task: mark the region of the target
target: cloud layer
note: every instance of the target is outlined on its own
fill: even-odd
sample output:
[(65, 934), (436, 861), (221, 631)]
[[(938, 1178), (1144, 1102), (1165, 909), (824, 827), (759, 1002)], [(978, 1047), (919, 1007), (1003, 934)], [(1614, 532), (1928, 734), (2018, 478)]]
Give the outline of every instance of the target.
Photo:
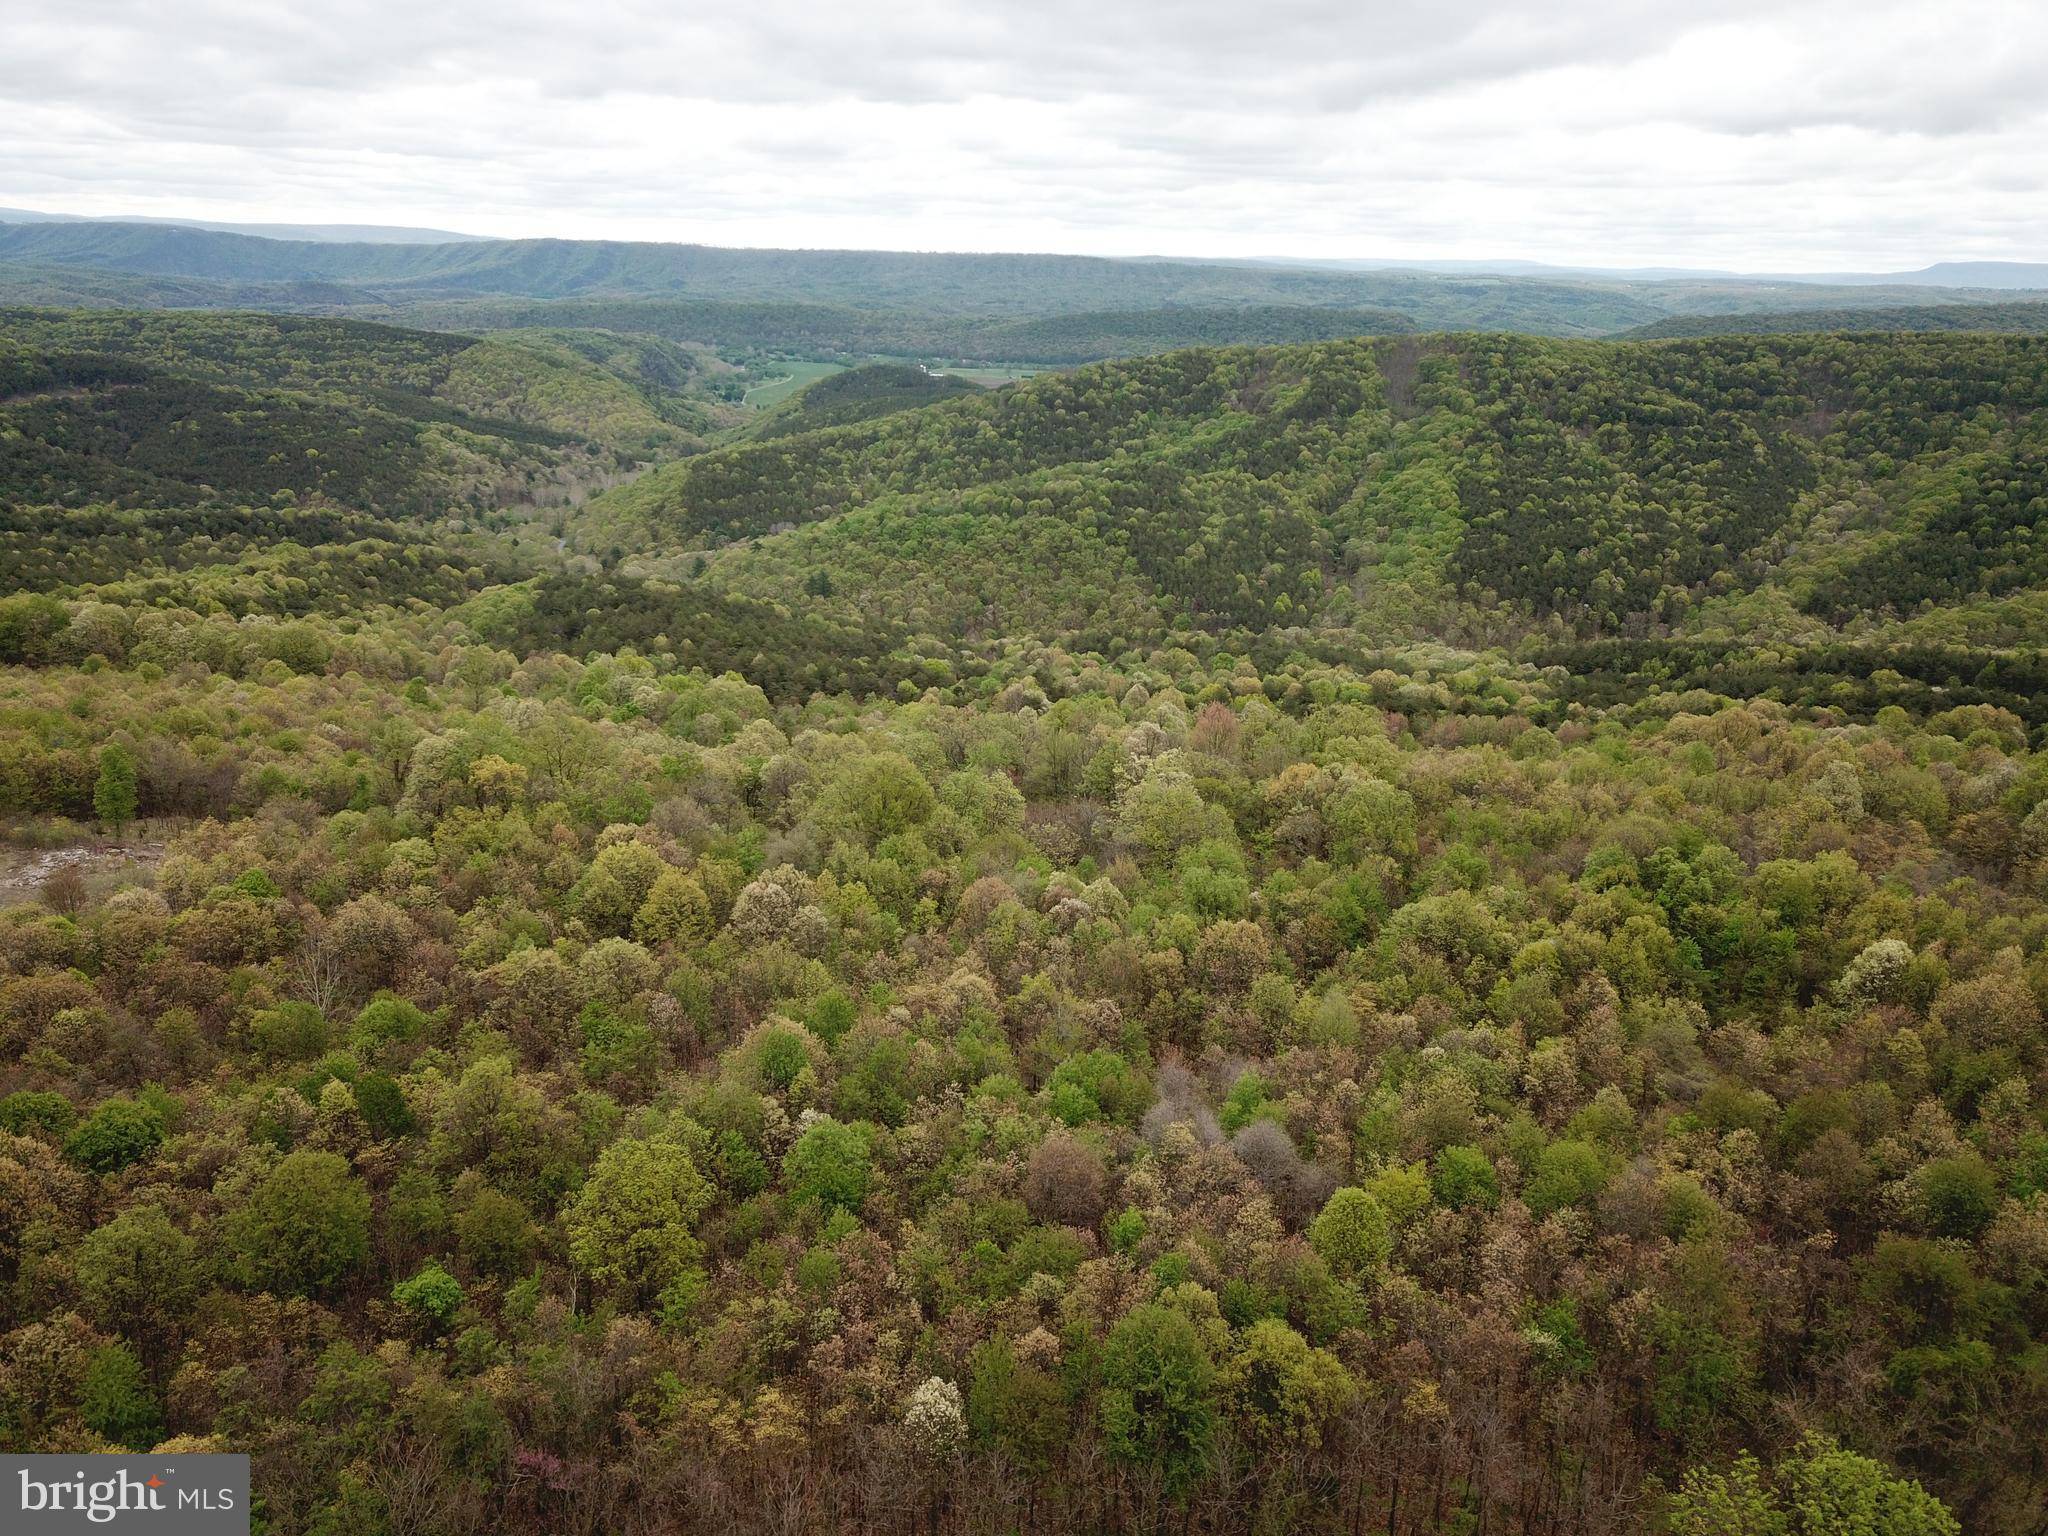
[(75, 0), (10, 16), (0, 69), (0, 201), (61, 211), (292, 221), (423, 223), (493, 234), (610, 235), (741, 244), (1242, 255), (1529, 257), (1556, 261), (1794, 269), (1905, 267), (1944, 257), (2048, 259), (2048, 8), (2035, 1), (1701, 0), (1684, 7), (1630, 0), (1231, 3), (844, 1), (729, 10), (692, 1), (594, 0), (574, 9), (535, 0), (349, 0), (287, 9), (244, 0), (182, 0), (174, 6)]

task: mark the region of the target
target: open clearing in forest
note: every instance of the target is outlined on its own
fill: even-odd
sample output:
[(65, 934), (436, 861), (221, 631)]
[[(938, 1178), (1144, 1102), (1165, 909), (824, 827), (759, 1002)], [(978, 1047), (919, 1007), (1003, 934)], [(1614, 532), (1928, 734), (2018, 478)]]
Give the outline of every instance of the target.
[(131, 838), (120, 842), (97, 839), (49, 847), (28, 847), (0, 841), (0, 906), (34, 900), (47, 880), (62, 869), (76, 867), (86, 877), (117, 871), (123, 867), (152, 868), (163, 856), (164, 842)]
[(1044, 366), (1019, 365), (1009, 366), (939, 367), (932, 369), (933, 373), (962, 378), (989, 388), (1032, 377), (1050, 370)]
[(775, 364), (786, 371), (784, 376), (753, 386), (744, 393), (742, 402), (758, 410), (772, 407), (812, 382), (844, 370), (844, 366), (836, 363), (799, 361)]

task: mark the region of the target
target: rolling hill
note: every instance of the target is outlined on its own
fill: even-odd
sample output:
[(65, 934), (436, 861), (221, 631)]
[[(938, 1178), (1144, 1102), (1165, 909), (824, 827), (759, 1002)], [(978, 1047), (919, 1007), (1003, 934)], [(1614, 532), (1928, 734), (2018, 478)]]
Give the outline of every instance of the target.
[(866, 421), (950, 399), (979, 393), (981, 386), (958, 376), (934, 373), (917, 365), (877, 364), (846, 370), (811, 383), (753, 427), (750, 436), (777, 437)]
[(727, 417), (691, 386), (706, 360), (653, 339), (536, 332), (489, 340), (361, 323), (287, 316), (0, 310), (0, 495), (13, 503), (111, 501), (135, 507), (309, 495), (367, 512), (420, 515), (574, 497), (649, 458), (687, 452)]
[[(1662, 676), (1874, 708), (1880, 699), (1980, 696), (2042, 718), (2043, 448), (2048, 442), (2048, 340), (1987, 334), (1727, 337), (1640, 343), (1554, 341), (1506, 335), (1361, 337), (1283, 348), (1191, 349), (1046, 375), (993, 392), (893, 364), (827, 378), (732, 442), (743, 415), (708, 394), (716, 359), (646, 334), (530, 328), (478, 338), (355, 322), (272, 316), (13, 311), (0, 320), (0, 489), (16, 506), (274, 509), (296, 501), (384, 519), (484, 518), (551, 504), (572, 558), (560, 569), (537, 544), (509, 557), (524, 595), (490, 610), (503, 639), (576, 649), (650, 643), (696, 610), (701, 643), (721, 655), (772, 611), (787, 616), (785, 687), (836, 677), (857, 689), (921, 671), (921, 654), (973, 671), (993, 644), (1047, 643), (1107, 653), (1167, 643), (1328, 656), (1446, 641), (1574, 670), (1580, 690)], [(233, 521), (237, 563), (261, 549), (265, 524)], [(158, 522), (93, 534), (134, 548)]]
[(1770, 338), (1631, 345), (1493, 337), (1366, 340), (1292, 349), (1196, 351), (1087, 369), (880, 420), (721, 449), (662, 468), (587, 505), (572, 537), (634, 550), (645, 570), (672, 569), (690, 551), (713, 588), (848, 617), (867, 610), (903, 614), (912, 629), (957, 640), (1026, 632), (1109, 653), (1194, 630), (1232, 647), (1383, 645), (1452, 637), (1597, 669), (1654, 667), (1667, 651), (1695, 674), (1780, 646), (1870, 675), (1883, 645), (1928, 642), (1981, 656), (1943, 661), (1940, 682), (1974, 680), (2013, 701), (2044, 677), (2038, 625), (2048, 574), (2034, 532), (2048, 515), (2040, 464), (2048, 433), (2048, 342), (2024, 337)]
[(540, 301), (476, 300), (414, 304), (401, 311), (409, 323), (475, 333), (562, 326), (590, 327), (714, 346), (735, 353), (768, 352), (835, 358), (884, 357), (1058, 366), (1145, 355), (1199, 345), (1266, 345), (1414, 331), (1415, 321), (1393, 310), (1296, 304), (1263, 304), (1227, 307), (1171, 305), (1162, 308), (1025, 316), (951, 316), (817, 304), (645, 299), (569, 299)]
[(324, 242), (430, 244), (479, 241), (488, 238), (451, 231), (418, 227), (369, 224), (305, 224), (262, 222), (226, 222), (201, 219), (135, 215), (91, 216), (54, 213), (0, 206), (0, 224), (123, 224), (169, 226), (274, 239)]
[(2024, 334), (2048, 333), (2048, 301), (2017, 301), (1962, 305), (1954, 304), (1743, 312), (1711, 315), (1675, 316), (1625, 332), (1622, 339), (1665, 339), (1737, 334), (1876, 333), (1970, 331)]

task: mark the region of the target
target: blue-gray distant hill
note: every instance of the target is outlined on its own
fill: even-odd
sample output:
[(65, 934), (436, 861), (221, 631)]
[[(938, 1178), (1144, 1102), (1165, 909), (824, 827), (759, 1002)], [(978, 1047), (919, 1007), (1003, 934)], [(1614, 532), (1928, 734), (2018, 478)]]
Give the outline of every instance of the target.
[(1589, 334), (1647, 322), (1669, 311), (1616, 286), (1480, 280), (1416, 273), (1342, 273), (1201, 263), (1135, 262), (1062, 255), (739, 249), (648, 242), (525, 240), (419, 245), (281, 240), (147, 224), (0, 224), (0, 268), (34, 269), (46, 285), (57, 271), (221, 283), (223, 303), (235, 303), (245, 285), (341, 285), (358, 305), (396, 306), (466, 297), (766, 300), (914, 311), (926, 315), (1027, 316), (1192, 307), (1283, 305), (1392, 309), (1440, 326), (1557, 329)]
[(273, 239), (327, 243), (434, 244), (487, 241), (489, 237), (432, 228), (370, 224), (230, 222), (138, 215), (110, 216), (82, 216), (0, 206), (0, 224), (130, 224), (180, 227), (212, 232), (240, 234)]
[[(1981, 288), (1930, 288), (1928, 274), (1824, 282), (1709, 276), (1658, 279), (1318, 267), (1205, 261), (1123, 260), (1048, 254), (735, 249), (689, 244), (595, 240), (459, 240), (440, 243), (287, 239), (143, 222), (0, 222), (0, 302), (121, 307), (264, 308), (432, 323), (422, 310), (463, 301), (634, 304), (651, 301), (818, 306), (946, 321), (1038, 323), (1077, 316), (1129, 316), (1161, 311), (1375, 311), (1403, 317), (1421, 329), (1597, 336), (1620, 333), (1678, 316), (2005, 300), (2030, 271), (2008, 264), (1961, 264), (1928, 270), (1987, 283)], [(1109, 346), (1070, 346), (1055, 337), (1021, 337), (1009, 352), (945, 345), (885, 350), (1050, 360), (1133, 354), (1197, 342), (1287, 342), (1332, 334), (1330, 325), (1304, 319), (1291, 330), (1268, 318), (1251, 325), (1120, 321), (1126, 335)], [(583, 313), (520, 317), (512, 323), (633, 328), (656, 317), (637, 311), (615, 319)], [(462, 326), (488, 323), (466, 314)]]
[(1830, 274), (1817, 277), (1815, 281), (1831, 283), (1869, 283), (1889, 285), (2048, 291), (2048, 264), (2002, 261), (1947, 261), (1909, 272), (1877, 274)]
[(1384, 309), (1291, 305), (1183, 306), (1014, 317), (955, 316), (832, 305), (751, 301), (574, 299), (545, 301), (458, 301), (412, 306), (403, 313), (410, 324), (467, 332), (560, 328), (597, 329), (759, 351), (845, 358), (880, 356), (1059, 365), (1147, 355), (1198, 345), (1272, 345), (1413, 332), (1418, 326), (1410, 316)]
[(1999, 303), (1816, 309), (1673, 317), (1623, 333), (1625, 339), (1662, 339), (1744, 334), (1961, 332), (2048, 334), (2048, 300)]

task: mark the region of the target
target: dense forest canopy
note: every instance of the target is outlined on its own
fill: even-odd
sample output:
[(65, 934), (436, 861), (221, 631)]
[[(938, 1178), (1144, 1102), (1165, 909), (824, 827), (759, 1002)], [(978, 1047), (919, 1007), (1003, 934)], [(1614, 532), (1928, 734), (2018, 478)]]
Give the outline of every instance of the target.
[[(1671, 642), (1769, 664), (1839, 648), (1880, 657), (1888, 643), (1952, 651), (1956, 687), (1998, 686), (1998, 703), (2040, 720), (2041, 452), (2048, 421), (2048, 343), (2021, 337), (1716, 340), (1637, 346), (1494, 337), (1366, 340), (1275, 351), (1193, 351), (1053, 376), (863, 425), (730, 446), (658, 469), (588, 506), (578, 537), (638, 552), (626, 568), (676, 569), (684, 549), (714, 587), (823, 612), (882, 604), (937, 634), (1050, 633), (1083, 649), (1115, 650), (1193, 629), (1265, 655), (1293, 646), (1334, 657), (1358, 636), (1377, 646), (1451, 635), (1594, 671), (1595, 641)], [(1883, 701), (1861, 686), (1843, 700), (1867, 714)], [(820, 592), (817, 572), (856, 577)]]
[(407, 323), (476, 333), (572, 325), (699, 342), (738, 352), (767, 351), (823, 357), (875, 356), (1060, 365), (1155, 354), (1200, 345), (1269, 345), (1415, 331), (1417, 321), (1392, 309), (1306, 304), (1254, 304), (1223, 307), (1176, 304), (1146, 309), (1012, 316), (947, 316), (842, 305), (655, 299), (480, 300), (412, 304), (403, 311)]
[(1490, 333), (1314, 336), (1293, 347), (1176, 350), (982, 390), (898, 364), (835, 374), (767, 413), (735, 401), (758, 363), (584, 312), (478, 336), (301, 316), (0, 311), (0, 1442), (12, 1449), (245, 1450), (264, 1533), (1163, 1530), (2028, 1536), (2048, 1509), (2048, 337), (1773, 335), (1605, 344)]
[(821, 378), (801, 390), (781, 409), (772, 412), (752, 428), (755, 436), (780, 436), (867, 421), (953, 398), (978, 394), (982, 387), (967, 378), (908, 364), (870, 364)]
[(2013, 302), (1968, 304), (1931, 304), (1831, 309), (1809, 309), (1673, 316), (1624, 333), (1629, 340), (1732, 334), (1852, 333), (1978, 331), (2036, 334), (2048, 331), (2048, 302), (2025, 299)]
[(145, 508), (223, 500), (324, 497), (351, 509), (422, 516), (565, 498), (608, 483), (642, 462), (687, 451), (734, 419), (717, 399), (713, 376), (733, 370), (715, 357), (651, 338), (570, 331), (532, 331), (487, 340), (348, 321), (259, 314), (199, 315), (0, 309), (0, 497), (16, 504), (110, 502)]

